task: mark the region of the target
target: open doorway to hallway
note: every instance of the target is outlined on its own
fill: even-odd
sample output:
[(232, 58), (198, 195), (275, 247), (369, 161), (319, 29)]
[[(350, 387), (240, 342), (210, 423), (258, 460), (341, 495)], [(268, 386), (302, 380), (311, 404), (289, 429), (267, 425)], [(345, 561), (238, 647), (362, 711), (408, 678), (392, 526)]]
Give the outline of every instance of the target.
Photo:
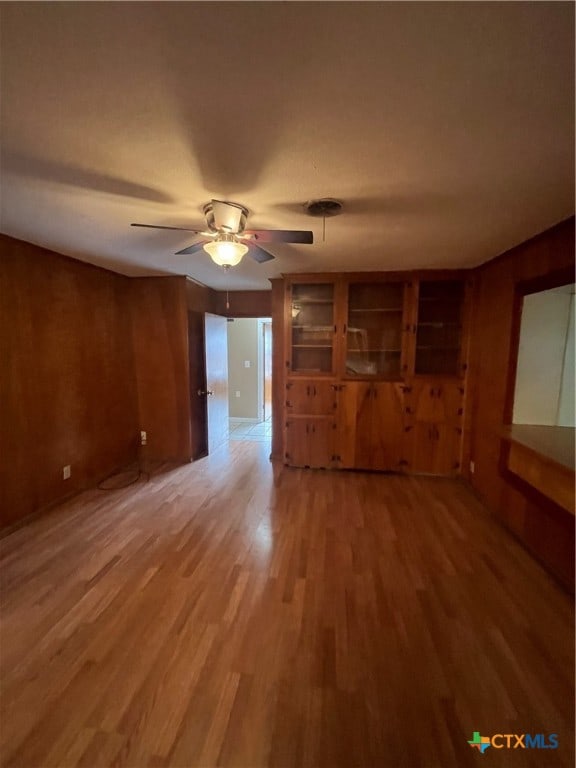
[(228, 371), (229, 393), (229, 440), (271, 443), (272, 423), (272, 332), (271, 318), (242, 318), (228, 320)]

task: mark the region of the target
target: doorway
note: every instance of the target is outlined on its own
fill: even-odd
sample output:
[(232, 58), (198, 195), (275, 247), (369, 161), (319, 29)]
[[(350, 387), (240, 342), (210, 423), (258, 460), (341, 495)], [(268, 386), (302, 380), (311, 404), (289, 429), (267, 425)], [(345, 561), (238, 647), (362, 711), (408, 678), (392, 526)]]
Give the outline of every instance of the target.
[(272, 338), (270, 318), (236, 318), (229, 321), (228, 326), (229, 411), (230, 417), (229, 422), (230, 440), (235, 441), (241, 440), (268, 443), (270, 446), (272, 427), (271, 419), (272, 409)]

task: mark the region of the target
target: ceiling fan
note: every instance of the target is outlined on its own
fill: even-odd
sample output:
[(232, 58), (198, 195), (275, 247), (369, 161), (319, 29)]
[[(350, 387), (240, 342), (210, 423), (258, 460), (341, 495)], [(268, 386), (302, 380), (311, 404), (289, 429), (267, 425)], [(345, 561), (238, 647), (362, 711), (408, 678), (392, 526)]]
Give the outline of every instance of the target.
[(245, 230), (249, 210), (240, 204), (226, 201), (212, 200), (203, 207), (207, 228), (201, 229), (132, 223), (131, 226), (192, 232), (205, 238), (177, 252), (177, 256), (195, 254), (203, 250), (207, 252), (215, 263), (226, 268), (237, 265), (247, 252), (258, 264), (274, 259), (273, 255), (258, 246), (257, 242), (266, 243), (286, 242), (290, 243), (313, 244), (313, 233), (309, 231), (275, 230)]

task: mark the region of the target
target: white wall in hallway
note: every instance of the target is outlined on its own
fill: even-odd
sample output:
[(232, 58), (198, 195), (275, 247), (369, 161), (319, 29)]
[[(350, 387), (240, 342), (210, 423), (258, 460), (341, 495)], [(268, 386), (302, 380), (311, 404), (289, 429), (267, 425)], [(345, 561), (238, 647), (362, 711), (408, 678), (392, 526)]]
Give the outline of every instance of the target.
[[(228, 361), (229, 383), (229, 414), (231, 418), (238, 418), (259, 419), (259, 394), (258, 389), (260, 381), (259, 354), (259, 344), (260, 340), (258, 319), (248, 319), (242, 318), (228, 323)], [(251, 363), (249, 367), (245, 367), (247, 362)], [(238, 391), (240, 396), (235, 396)]]

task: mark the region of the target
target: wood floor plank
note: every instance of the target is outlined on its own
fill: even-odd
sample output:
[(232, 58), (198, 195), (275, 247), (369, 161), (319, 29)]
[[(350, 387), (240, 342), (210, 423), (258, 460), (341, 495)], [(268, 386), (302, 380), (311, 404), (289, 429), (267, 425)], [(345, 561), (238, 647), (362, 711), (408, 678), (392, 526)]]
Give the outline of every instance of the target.
[(478, 764), (478, 753), (467, 744), (473, 733), (558, 733), (558, 750), (510, 749), (497, 756), (508, 768), (574, 765), (574, 616), (572, 600), (491, 517), (462, 483), (446, 479), (292, 469), (270, 464), (264, 444), (236, 442), (189, 466), (159, 466), (148, 481), (113, 491), (89, 491), (0, 540), (0, 671), (0, 764), (5, 768), (85, 767), (150, 768), (467, 768)]

